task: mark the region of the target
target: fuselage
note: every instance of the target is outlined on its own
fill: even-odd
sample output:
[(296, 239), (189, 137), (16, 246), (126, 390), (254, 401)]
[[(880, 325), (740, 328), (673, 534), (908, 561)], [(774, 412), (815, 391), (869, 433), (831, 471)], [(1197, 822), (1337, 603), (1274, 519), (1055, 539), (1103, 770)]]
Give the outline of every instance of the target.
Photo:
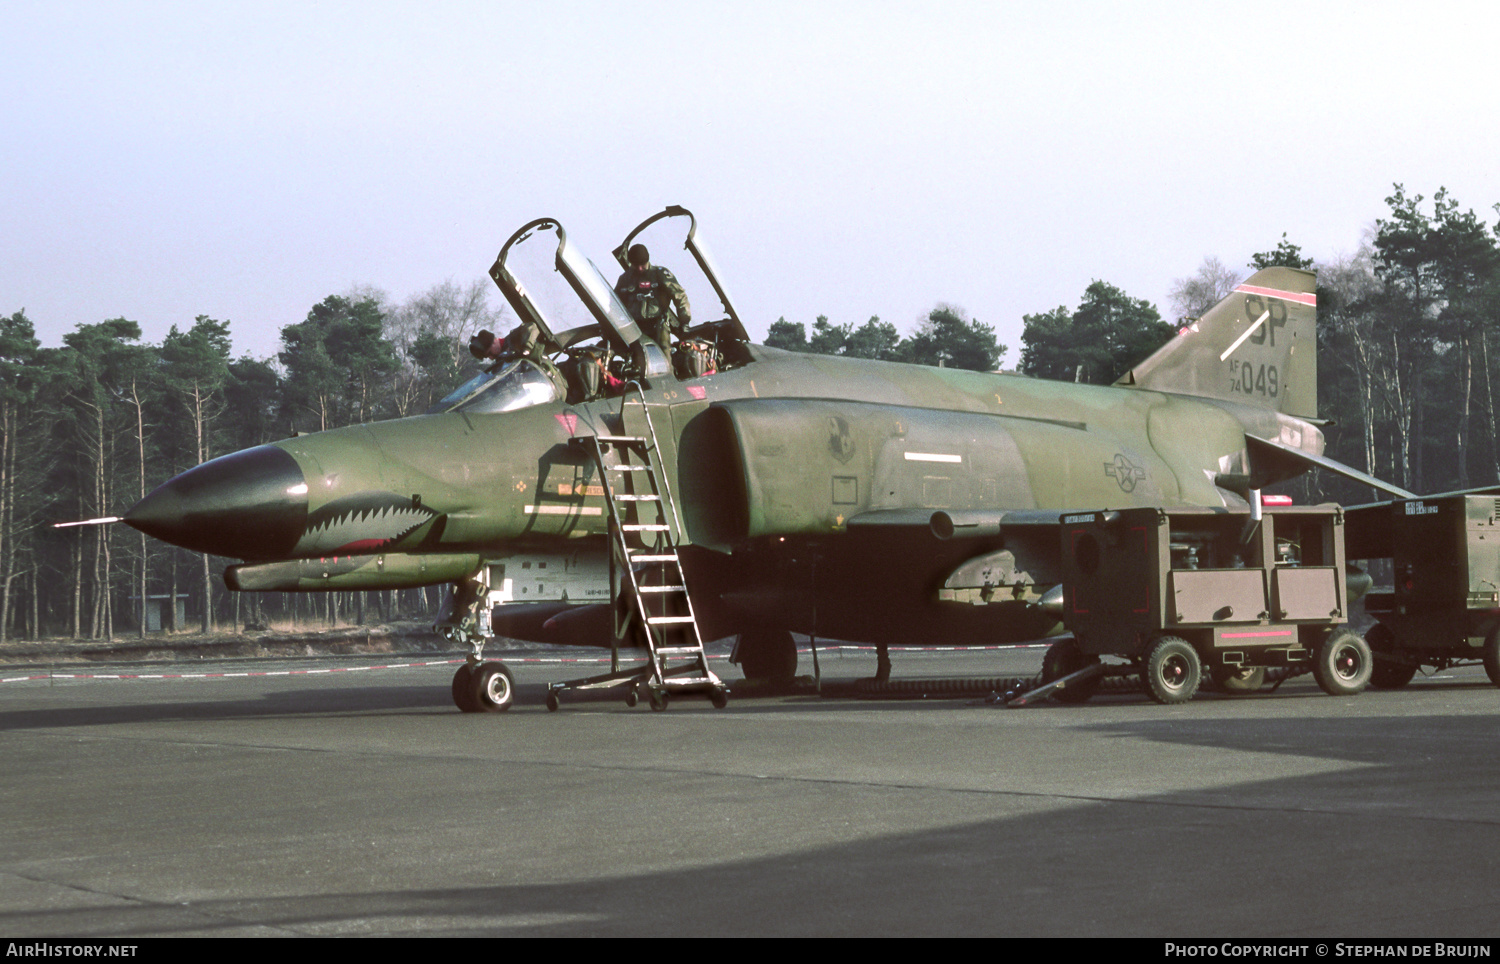
[[(1260, 408), (1154, 392), (754, 348), (754, 360), (733, 370), (684, 381), (662, 376), (641, 391), (651, 422), (645, 426), (637, 397), (543, 404), (488, 415), (457, 411), (349, 427), (288, 439), (206, 463), (164, 484), (126, 514), (128, 523), (176, 545), (254, 562), (387, 555), (484, 559), (604, 537), (608, 519), (596, 466), (568, 441), (581, 435), (653, 431), (682, 520), (684, 542), (697, 550), (697, 568), (719, 597), (741, 596), (740, 610), (765, 605), (810, 611), (796, 622), (834, 623), (850, 638), (870, 638), (891, 619), (869, 614), (867, 587), (883, 585), (920, 604), (896, 621), (908, 625), (946, 624), (932, 581), (992, 543), (962, 541), (910, 555), (905, 540), (933, 538), (918, 527), (893, 527), (877, 536), (851, 534), (850, 520), (947, 510), (1093, 509), (1148, 505), (1221, 506), (1237, 498), (1214, 484), (1216, 474), (1244, 472), (1246, 432), (1321, 451), (1321, 435), (1312, 425)], [(770, 573), (778, 584), (803, 564), (823, 568), (822, 585), (753, 591)]]

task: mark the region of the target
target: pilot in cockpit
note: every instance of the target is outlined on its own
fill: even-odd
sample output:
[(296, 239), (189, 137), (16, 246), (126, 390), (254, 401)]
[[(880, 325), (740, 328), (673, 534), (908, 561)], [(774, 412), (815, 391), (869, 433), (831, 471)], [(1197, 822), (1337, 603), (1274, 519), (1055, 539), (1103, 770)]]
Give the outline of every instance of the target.
[[(646, 335), (659, 344), (664, 354), (670, 355), (673, 336), (679, 335), (691, 324), (691, 311), (687, 295), (682, 286), (667, 268), (651, 265), (647, 248), (642, 244), (635, 244), (629, 248), (627, 260), (630, 266), (616, 282), (615, 289), (622, 302)], [(677, 311), (674, 319), (671, 309), (674, 305)]]
[(470, 338), (469, 349), (472, 356), (488, 366), (493, 371), (501, 363), (517, 359), (529, 359), (545, 372), (554, 382), (561, 386), (565, 383), (562, 374), (548, 355), (548, 348), (557, 349), (544, 335), (536, 324), (528, 321), (519, 325), (502, 338), (497, 337), (487, 329), (483, 329)]

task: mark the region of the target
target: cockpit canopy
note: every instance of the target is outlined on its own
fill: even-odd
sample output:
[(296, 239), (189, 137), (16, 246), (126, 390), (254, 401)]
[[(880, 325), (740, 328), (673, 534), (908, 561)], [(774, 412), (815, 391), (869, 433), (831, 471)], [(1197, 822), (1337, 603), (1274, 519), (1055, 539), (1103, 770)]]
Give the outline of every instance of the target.
[[(697, 378), (752, 362), (745, 331), (727, 296), (690, 211), (673, 205), (638, 225), (614, 254), (624, 265), (627, 246), (644, 232), (671, 218), (686, 218), (686, 239), (679, 241), (723, 307), (724, 317), (677, 331), (681, 338), (670, 357), (642, 330), (601, 270), (570, 241), (561, 225), (551, 218), (533, 220), (515, 232), (505, 243), (489, 273), (522, 323), (505, 341), (522, 334), (489, 370), (474, 376), (429, 409), (427, 415), (450, 412), (497, 413), (563, 400), (573, 404), (625, 390), (632, 383), (649, 388), (658, 378)], [(668, 258), (675, 245), (666, 242), (658, 247)]]

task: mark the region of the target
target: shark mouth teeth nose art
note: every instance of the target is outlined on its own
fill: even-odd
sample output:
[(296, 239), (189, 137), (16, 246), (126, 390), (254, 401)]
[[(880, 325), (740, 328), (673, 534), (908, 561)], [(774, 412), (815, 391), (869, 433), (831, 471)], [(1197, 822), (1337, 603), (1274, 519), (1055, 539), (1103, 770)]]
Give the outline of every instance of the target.
[(387, 493), (367, 493), (338, 499), (309, 514), (306, 528), (295, 549), (300, 554), (367, 553), (386, 547), (415, 531), (439, 514), (430, 509)]

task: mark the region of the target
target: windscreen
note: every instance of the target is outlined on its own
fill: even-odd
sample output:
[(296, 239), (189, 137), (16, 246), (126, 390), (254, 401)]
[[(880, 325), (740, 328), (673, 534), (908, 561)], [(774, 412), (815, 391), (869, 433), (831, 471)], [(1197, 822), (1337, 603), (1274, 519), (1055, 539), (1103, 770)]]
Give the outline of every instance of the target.
[(548, 374), (530, 360), (517, 360), (493, 372), (484, 372), (468, 380), (431, 408), (426, 414), (459, 411), (474, 414), (505, 412), (559, 400), (563, 397), (563, 392)]

